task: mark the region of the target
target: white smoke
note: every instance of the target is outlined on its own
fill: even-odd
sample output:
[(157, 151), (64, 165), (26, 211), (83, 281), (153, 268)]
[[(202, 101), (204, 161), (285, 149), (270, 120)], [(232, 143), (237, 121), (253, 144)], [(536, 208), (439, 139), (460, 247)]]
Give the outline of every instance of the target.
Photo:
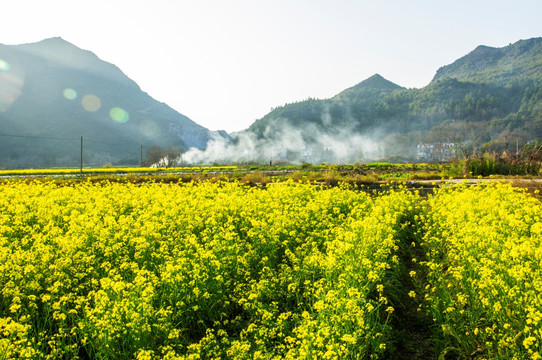
[[(205, 150), (191, 148), (181, 156), (184, 163), (192, 164), (229, 163), (262, 163), (281, 161), (286, 161), (290, 163), (300, 163), (304, 162), (313, 163), (348, 163), (368, 161), (384, 157), (381, 141), (384, 135), (374, 131), (369, 134), (359, 134), (348, 128), (335, 130), (331, 133), (322, 131), (315, 125), (306, 126), (302, 129), (288, 125), (288, 121), (281, 121), (285, 119), (274, 119), (264, 131), (263, 138), (258, 138), (254, 133), (245, 131), (234, 135), (234, 141), (217, 135), (209, 141)], [(321, 119), (331, 125), (331, 118), (328, 111), (324, 111)]]
[(196, 148), (191, 148), (182, 155), (183, 161), (190, 164), (215, 163), (236, 163), (250, 161), (256, 158), (257, 151), (256, 144), (251, 134), (239, 134), (233, 141), (223, 137), (216, 136), (208, 142), (205, 150), (201, 150)]

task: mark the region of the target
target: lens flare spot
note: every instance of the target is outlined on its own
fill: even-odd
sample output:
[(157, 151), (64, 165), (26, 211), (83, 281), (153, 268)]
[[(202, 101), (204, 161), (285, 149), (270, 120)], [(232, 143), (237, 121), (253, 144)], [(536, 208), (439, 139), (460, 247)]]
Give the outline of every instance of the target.
[(10, 70), (11, 67), (9, 63), (6, 61), (0, 58), (0, 71), (6, 71)]
[(153, 120), (147, 119), (145, 119), (140, 123), (139, 128), (140, 132), (144, 135), (150, 138), (154, 138), (158, 137), (159, 133), (159, 128), (157, 124)]
[(109, 113), (111, 118), (115, 121), (121, 123), (125, 123), (129, 121), (129, 116), (128, 112), (123, 109), (119, 107), (115, 107), (111, 109)]
[(81, 103), (82, 105), (85, 110), (90, 112), (94, 112), (98, 111), (101, 107), (101, 100), (96, 96), (92, 94), (87, 94), (89, 95), (86, 95), (82, 98)]
[(63, 95), (66, 99), (71, 100), (73, 100), (77, 98), (77, 93), (74, 89), (70, 88), (67, 88), (63, 90)]

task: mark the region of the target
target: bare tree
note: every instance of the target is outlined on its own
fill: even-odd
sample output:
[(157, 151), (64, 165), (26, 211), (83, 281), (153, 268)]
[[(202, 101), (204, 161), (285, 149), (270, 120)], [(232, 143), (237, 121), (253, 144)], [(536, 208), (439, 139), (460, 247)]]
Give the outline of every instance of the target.
[(181, 151), (177, 148), (172, 146), (165, 149), (155, 145), (147, 149), (146, 154), (146, 158), (143, 163), (146, 166), (168, 167), (172, 167), (177, 166), (179, 160), (181, 155)]

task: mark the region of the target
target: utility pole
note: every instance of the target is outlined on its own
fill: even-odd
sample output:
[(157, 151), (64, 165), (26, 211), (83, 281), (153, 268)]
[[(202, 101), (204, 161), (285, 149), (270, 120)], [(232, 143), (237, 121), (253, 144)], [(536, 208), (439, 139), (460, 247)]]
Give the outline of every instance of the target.
[(143, 167), (143, 159), (142, 161), (143, 155), (143, 146), (141, 143), (140, 148), (140, 167)]
[(82, 175), (83, 171), (83, 136), (81, 136), (81, 148), (80, 152), (81, 150), (80, 157), (80, 172)]

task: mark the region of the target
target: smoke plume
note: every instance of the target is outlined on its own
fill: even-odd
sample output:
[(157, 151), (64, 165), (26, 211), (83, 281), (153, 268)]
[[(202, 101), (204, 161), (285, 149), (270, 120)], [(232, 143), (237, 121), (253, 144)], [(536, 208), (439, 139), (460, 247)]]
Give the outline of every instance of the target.
[[(267, 126), (263, 132), (263, 136), (258, 136), (254, 133), (249, 131), (240, 132), (232, 135), (233, 141), (217, 135), (209, 141), (205, 150), (191, 148), (182, 155), (182, 161), (189, 164), (230, 163), (275, 163), (279, 162), (298, 163), (350, 163), (382, 158), (383, 154), (381, 143), (382, 134), (374, 131), (369, 134), (358, 134), (347, 128), (339, 130), (325, 131), (315, 125), (306, 126), (302, 129), (289, 125), (287, 121), (281, 121), (280, 119)], [(329, 115), (323, 112), (323, 120), (329, 122)]]

